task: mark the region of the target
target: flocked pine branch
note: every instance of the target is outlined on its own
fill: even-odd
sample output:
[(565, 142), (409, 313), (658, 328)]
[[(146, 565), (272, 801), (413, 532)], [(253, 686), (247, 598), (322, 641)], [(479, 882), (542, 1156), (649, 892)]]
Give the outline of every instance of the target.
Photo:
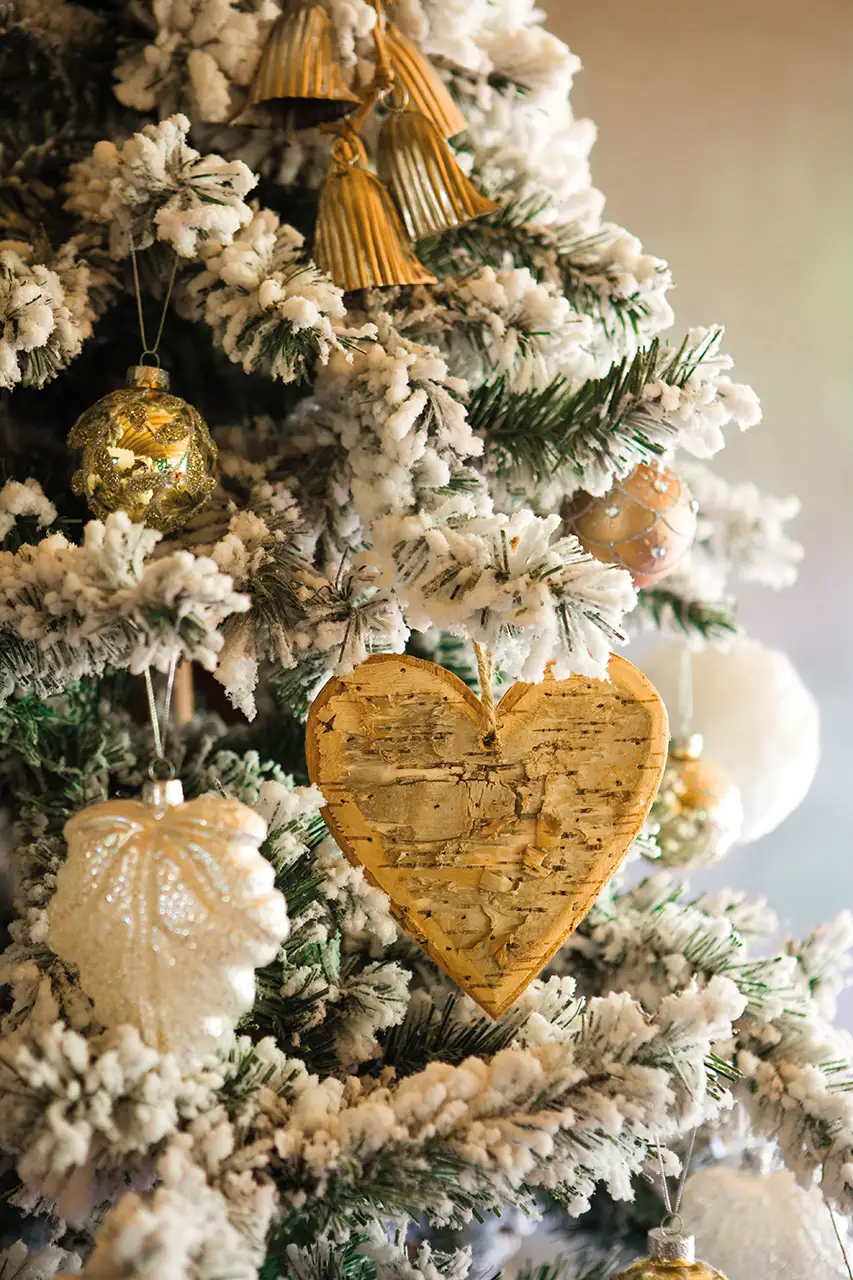
[(527, 268), (535, 277), (553, 281), (579, 314), (596, 317), (608, 339), (635, 344), (640, 334), (649, 337), (672, 322), (672, 316), (664, 297), (670, 281), (666, 264), (641, 253), (639, 243), (620, 228), (609, 224), (593, 235), (579, 226), (544, 225), (539, 221), (548, 206), (549, 196), (510, 198), (497, 212), (464, 224), (434, 240), (419, 243), (419, 257), (436, 275), (462, 274), (485, 264), (499, 269), (508, 265)]
[(0, 663), (5, 674), (5, 691), (34, 692), (43, 697), (58, 693), (80, 677), (101, 674), (108, 668), (128, 668), (138, 672), (148, 664), (165, 670), (175, 650), (211, 669), (215, 666), (222, 639), (218, 629), (226, 616), (249, 609), (250, 600), (234, 591), (232, 582), (210, 559), (179, 550), (157, 559), (148, 558), (161, 537), (157, 532), (132, 523), (123, 512), (86, 525), (81, 545), (74, 545), (59, 532), (14, 552), (0, 551)]
[(724, 372), (732, 363), (718, 354), (722, 329), (693, 330), (675, 350), (656, 339), (648, 347), (614, 365), (604, 377), (575, 386), (560, 377), (543, 389), (515, 393), (501, 380), (484, 384), (473, 393), (469, 406), (469, 423), (485, 436), (499, 472), (520, 466), (534, 479), (565, 473), (575, 485), (599, 494), (640, 462), (654, 460), (677, 444), (704, 457), (723, 445), (721, 426), (732, 419), (744, 426), (755, 420), (755, 400), (748, 388), (733, 387)]
[[(397, 330), (438, 346), (473, 386), (498, 374), (512, 391), (545, 387), (558, 372), (577, 381), (597, 373), (597, 363), (590, 350), (593, 344), (593, 325), (590, 317), (577, 312), (554, 280), (538, 280), (527, 267), (492, 268), (488, 266), (461, 276), (448, 276), (432, 287), (416, 289), (390, 306)], [(375, 297), (376, 305), (389, 308), (380, 291)]]
[[(724, 1036), (743, 1003), (732, 984), (718, 978), (705, 992), (666, 997), (651, 1021), (626, 997), (595, 998), (558, 1044), (504, 1049), (489, 1061), (470, 1057), (458, 1066), (436, 1063), (394, 1085), (366, 1088), (355, 1080), (318, 1082), (265, 1041), (260, 1050), (272, 1069), (243, 1100), (231, 1122), (232, 1139), (195, 1157), (207, 1165), (208, 1185), (229, 1194), (228, 1170), (234, 1163), (272, 1178), (284, 1209), (290, 1203), (316, 1231), (351, 1232), (354, 1212), (375, 1217), (424, 1212), (436, 1222), (460, 1222), (502, 1202), (524, 1203), (536, 1184), (557, 1185), (578, 1213), (600, 1180), (618, 1195), (643, 1165), (657, 1133), (663, 1140), (717, 1111), (718, 1103), (707, 1091), (705, 1061), (712, 1042)], [(184, 1079), (170, 1060), (142, 1049), (129, 1031), (123, 1034), (122, 1071), (112, 1073), (97, 1097), (72, 1088), (74, 1080), (99, 1073), (98, 1055), (117, 1051), (116, 1036), (86, 1041), (56, 1024), (46, 1032), (9, 1036), (0, 1051), (0, 1078), (13, 1073), (18, 1082), (13, 1126), (7, 1126), (7, 1145), (31, 1187), (46, 1190), (55, 1160), (63, 1160), (69, 1173), (93, 1158), (116, 1113), (125, 1110), (128, 1132), (122, 1149), (108, 1152), (114, 1171), (140, 1169), (153, 1159), (166, 1127), (178, 1122), (188, 1139), (174, 1145), (189, 1153), (206, 1132), (205, 1111), (216, 1113), (217, 1093), (236, 1062)], [(71, 1151), (52, 1127), (45, 1104), (52, 1091), (39, 1068), (46, 1062), (63, 1084), (62, 1114), (82, 1138)], [(154, 1125), (140, 1125), (134, 1111), (144, 1078), (169, 1101)], [(234, 1214), (250, 1193), (251, 1178), (232, 1188)], [(331, 1145), (338, 1153), (332, 1170), (321, 1153)], [(225, 1112), (214, 1123), (227, 1127)]]
[(369, 340), (374, 332), (371, 325), (357, 333), (346, 331), (343, 292), (308, 259), (304, 251), (304, 237), (269, 210), (256, 210), (251, 221), (228, 242), (205, 247), (202, 268), (183, 293), (184, 309), (190, 316), (203, 318), (213, 331), (214, 339), (232, 361), (241, 365), (245, 372), (262, 372), (284, 382), (299, 381), (309, 375), (317, 363), (326, 363), (332, 350), (345, 350), (355, 339)]
[[(853, 1036), (833, 1027), (829, 1019), (835, 1012), (833, 996), (850, 964), (849, 951), (853, 937), (849, 917), (842, 917), (837, 927), (773, 956), (751, 955), (751, 944), (773, 934), (776, 922), (766, 905), (729, 892), (686, 900), (683, 886), (662, 874), (623, 892), (606, 891), (569, 943), (559, 964), (594, 989), (628, 991), (648, 1009), (654, 1011), (664, 990), (681, 990), (688, 981), (703, 984), (723, 976), (732, 979), (747, 1000), (742, 1015), (736, 1020), (734, 1042), (723, 1051), (742, 1079), (735, 1089), (759, 1132), (776, 1141), (781, 1157), (798, 1177), (808, 1181), (819, 1174), (824, 1195), (842, 1212), (847, 1213), (853, 1199), (848, 1163), (853, 1152)], [(828, 1001), (820, 998), (822, 984)]]

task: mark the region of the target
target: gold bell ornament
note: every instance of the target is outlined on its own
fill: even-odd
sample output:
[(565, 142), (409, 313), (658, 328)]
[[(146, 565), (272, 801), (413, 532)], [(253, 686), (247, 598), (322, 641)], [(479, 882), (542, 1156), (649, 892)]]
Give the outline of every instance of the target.
[(625, 1270), (614, 1275), (610, 1280), (726, 1280), (722, 1273), (705, 1263), (696, 1260), (694, 1237), (663, 1227), (652, 1229), (648, 1234), (648, 1257), (636, 1261)]
[(232, 120), (232, 124), (266, 128), (285, 128), (291, 132), (342, 119), (360, 105), (360, 98), (348, 88), (334, 51), (332, 23), (329, 14), (321, 5), (304, 5), (279, 17), (271, 29), (245, 104)]
[(392, 109), (383, 124), (379, 140), (377, 170), (380, 178), (389, 189), (401, 213), (408, 234), (414, 240), (436, 235), (497, 210), (501, 206), (477, 191), (458, 164), (445, 138), (433, 122), (419, 111), (405, 107)]
[(639, 464), (625, 479), (617, 481), (607, 494), (596, 497), (583, 492), (570, 499), (563, 511), (565, 529), (576, 536), (586, 551), (605, 563), (615, 563), (629, 572), (635, 585), (641, 588), (658, 582), (674, 569), (692, 545), (696, 531), (696, 506), (686, 486), (673, 471), (661, 465)]
[(451, 138), (467, 128), (466, 120), (454, 102), (447, 88), (428, 61), (415, 46), (394, 24), (389, 22), (385, 30), (385, 46), (394, 81), (408, 96), (408, 102), (412, 109), (427, 117), (445, 138)]
[(435, 278), (417, 259), (389, 193), (368, 167), (364, 146), (356, 134), (349, 132), (335, 139), (332, 148), (330, 169), (320, 197), (313, 255), (315, 262), (344, 291), (374, 287), (436, 283)]
[(702, 758), (702, 736), (692, 733), (688, 738), (674, 740), (670, 746), (667, 763), (658, 794), (649, 813), (649, 822), (659, 826), (654, 839), (660, 851), (659, 864), (674, 868), (703, 868), (718, 862), (739, 838), (743, 824), (743, 807), (739, 788), (712, 762)]
[(93, 514), (99, 518), (124, 510), (131, 519), (165, 533), (184, 526), (208, 499), (217, 484), (214, 475), (217, 451), (204, 420), (195, 408), (169, 391), (169, 375), (159, 367), (140, 365), (129, 368), (126, 387), (110, 393), (82, 414), (67, 437), (70, 447), (81, 450), (81, 462), (71, 481), (74, 493), (85, 497)]

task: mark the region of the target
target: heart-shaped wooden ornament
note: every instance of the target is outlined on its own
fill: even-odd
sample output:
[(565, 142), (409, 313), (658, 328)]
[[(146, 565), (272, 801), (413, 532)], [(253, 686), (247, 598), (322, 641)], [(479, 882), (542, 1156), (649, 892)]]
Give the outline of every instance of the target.
[(307, 725), (308, 772), (327, 800), (324, 817), (345, 855), (388, 895), (398, 919), (427, 952), (488, 1013), (497, 1017), (520, 995), (582, 919), (625, 856), (653, 801), (666, 760), (669, 730), (662, 700), (643, 674), (623, 659), (612, 657), (607, 682), (581, 677), (512, 686), (497, 706), (495, 729), (478, 697), (454, 674), (432, 663), (406, 656), (377, 655), (324, 687), (312, 706)]

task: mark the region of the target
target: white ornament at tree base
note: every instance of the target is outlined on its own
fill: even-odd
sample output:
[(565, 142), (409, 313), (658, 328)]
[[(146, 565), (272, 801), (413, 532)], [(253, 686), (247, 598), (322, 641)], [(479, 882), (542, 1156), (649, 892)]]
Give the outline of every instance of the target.
[(79, 969), (80, 983), (104, 1026), (133, 1025), (150, 1046), (185, 1057), (206, 1051), (254, 1001), (254, 969), (273, 960), (289, 929), (285, 900), (275, 887), (273, 868), (259, 851), (267, 826), (257, 813), (234, 799), (207, 794), (185, 803), (179, 780), (148, 783), (142, 800), (114, 800), (87, 807), (65, 823), (68, 857), (58, 874), (56, 892), (49, 908), (49, 944), (56, 954)]
[[(820, 753), (818, 706), (786, 655), (751, 640), (738, 640), (723, 648), (711, 647), (692, 653), (692, 682), (693, 712), (689, 728), (703, 737), (704, 753), (739, 790), (745, 818), (738, 843), (747, 844), (773, 831), (803, 800), (815, 775)], [(672, 723), (679, 724), (679, 682), (683, 643), (673, 642), (654, 649), (641, 665), (665, 701)]]
[[(751, 1170), (717, 1166), (697, 1171), (687, 1179), (680, 1212), (695, 1238), (697, 1255), (711, 1256), (728, 1280), (822, 1280), (847, 1280), (848, 1274), (826, 1205), (819, 1188), (803, 1189), (787, 1169), (765, 1174)], [(837, 1220), (842, 1239), (846, 1236), (846, 1221)]]

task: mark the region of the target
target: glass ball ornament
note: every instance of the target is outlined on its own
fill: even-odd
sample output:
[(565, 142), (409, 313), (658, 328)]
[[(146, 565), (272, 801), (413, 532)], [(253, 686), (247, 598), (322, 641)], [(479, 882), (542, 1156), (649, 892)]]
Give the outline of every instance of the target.
[(610, 1280), (726, 1280), (722, 1273), (706, 1263), (695, 1259), (695, 1237), (663, 1228), (655, 1228), (648, 1233), (648, 1257), (637, 1260), (625, 1270), (614, 1275)]
[(181, 527), (205, 504), (215, 487), (216, 449), (204, 420), (193, 406), (168, 392), (169, 375), (158, 367), (139, 365), (128, 370), (127, 386), (107, 395), (82, 414), (69, 433), (69, 446), (81, 450), (80, 466), (71, 480), (74, 493), (85, 497), (92, 513), (100, 519), (121, 510), (133, 520), (165, 533)]
[(696, 532), (697, 508), (687, 488), (674, 472), (660, 465), (640, 464), (625, 479), (617, 481), (608, 493), (598, 497), (582, 492), (569, 499), (562, 512), (565, 529), (576, 536), (585, 550), (603, 562), (616, 564), (629, 571), (636, 587), (644, 587), (658, 582), (673, 570), (692, 545)]
[(726, 854), (737, 840), (743, 825), (743, 807), (739, 790), (713, 762), (702, 758), (702, 736), (694, 733), (688, 740), (672, 742), (660, 788), (649, 814), (649, 822), (658, 826), (655, 839), (659, 854), (657, 860), (661, 865), (672, 868), (701, 868), (715, 864)]

